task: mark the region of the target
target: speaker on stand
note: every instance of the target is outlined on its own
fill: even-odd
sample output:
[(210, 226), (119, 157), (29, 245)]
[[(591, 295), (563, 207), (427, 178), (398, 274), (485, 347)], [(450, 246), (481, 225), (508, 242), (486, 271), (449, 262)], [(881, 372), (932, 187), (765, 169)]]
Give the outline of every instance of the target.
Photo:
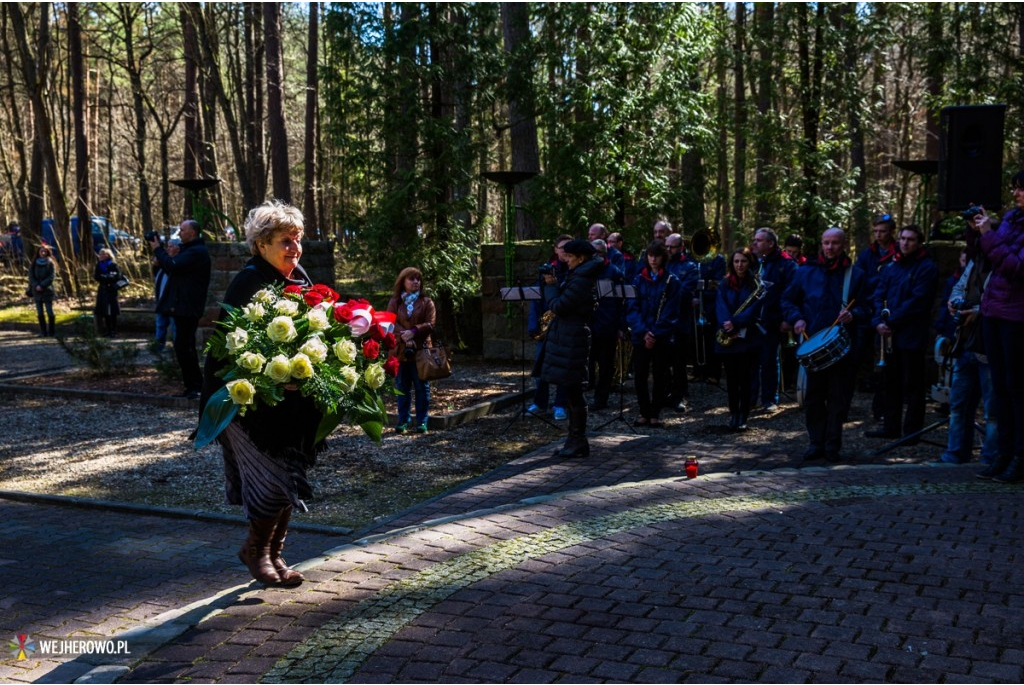
[(941, 211), (961, 211), (973, 205), (981, 205), (994, 210), (1002, 205), (1002, 180), (1005, 104), (974, 106), (952, 106), (943, 108), (940, 113), (940, 132), (937, 209)]

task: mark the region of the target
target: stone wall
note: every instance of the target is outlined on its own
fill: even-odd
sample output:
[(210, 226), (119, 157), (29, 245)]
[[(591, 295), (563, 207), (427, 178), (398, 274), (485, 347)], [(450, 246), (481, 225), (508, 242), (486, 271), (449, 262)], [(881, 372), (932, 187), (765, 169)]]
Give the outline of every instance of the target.
[[(220, 305), (227, 288), (233, 279), (244, 267), (252, 255), (247, 245), (243, 242), (208, 242), (207, 246), (211, 255), (212, 265), (211, 280), (207, 298), (206, 316), (200, 321), (200, 329), (212, 329), (213, 323), (219, 315)], [(322, 283), (334, 288), (335, 282), (334, 241), (304, 241), (301, 265), (307, 272), (314, 283)], [(204, 331), (202, 335), (204, 340), (209, 333)]]
[[(482, 354), (485, 359), (506, 360), (533, 359), (535, 345), (526, 333), (526, 325), (530, 304), (517, 302), (508, 303), (501, 301), (500, 288), (506, 287), (505, 260), (505, 244), (486, 243), (481, 246), (481, 314)], [(551, 250), (550, 242), (526, 241), (515, 244), (514, 267), (514, 285), (537, 285), (538, 267), (549, 258)]]

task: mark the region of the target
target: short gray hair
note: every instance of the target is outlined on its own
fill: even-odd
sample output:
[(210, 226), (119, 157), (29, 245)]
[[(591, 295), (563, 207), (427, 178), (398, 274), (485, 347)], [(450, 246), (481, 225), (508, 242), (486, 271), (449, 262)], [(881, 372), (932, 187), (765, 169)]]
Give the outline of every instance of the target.
[(606, 241), (602, 239), (596, 239), (590, 242), (594, 247), (599, 255), (606, 255), (608, 249)]
[(277, 200), (269, 200), (249, 211), (244, 226), (245, 240), (252, 254), (258, 255), (257, 243), (265, 244), (271, 242), (276, 234), (297, 232), (301, 235), (304, 231), (304, 218), (300, 210), (295, 207)]

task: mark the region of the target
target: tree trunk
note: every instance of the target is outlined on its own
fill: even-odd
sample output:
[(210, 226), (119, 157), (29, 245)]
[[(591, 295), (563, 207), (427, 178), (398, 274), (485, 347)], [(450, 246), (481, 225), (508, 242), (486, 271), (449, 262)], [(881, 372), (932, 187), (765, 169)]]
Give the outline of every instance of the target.
[(733, 55), (735, 62), (734, 70), (735, 92), (734, 98), (735, 108), (734, 161), (734, 182), (733, 223), (727, 224), (725, 235), (723, 235), (723, 248), (728, 251), (733, 245), (735, 228), (743, 225), (746, 181), (747, 111), (745, 88), (744, 63), (746, 12), (744, 3), (736, 3), (735, 34)]
[[(717, 206), (713, 229), (722, 237), (722, 232), (729, 223), (730, 211), (730, 195), (728, 165), (728, 123), (729, 119), (727, 79), (727, 54), (725, 48), (719, 48), (716, 58), (716, 74), (718, 82), (717, 93), (717, 123), (718, 129), (717, 184), (716, 192)], [(728, 13), (725, 4), (718, 4), (718, 25), (723, 32), (727, 31), (728, 23)]]
[(304, 180), (305, 184), (304, 203), (304, 210), (307, 232), (318, 238), (323, 238), (318, 213), (318, 190), (319, 186), (317, 148), (318, 132), (318, 100), (319, 96), (318, 57), (319, 24), (318, 17), (319, 3), (311, 2), (309, 9), (309, 20), (306, 80), (307, 86), (305, 116), (305, 161)]
[[(182, 3), (180, 11), (183, 30), (183, 41), (185, 64), (184, 120), (185, 125), (184, 142), (183, 177), (187, 179), (197, 178), (197, 173), (200, 167), (201, 141), (199, 102), (198, 72), (200, 60), (199, 47), (200, 43), (197, 27), (190, 12), (195, 7), (188, 3)], [(192, 216), (191, 196), (186, 192), (184, 200), (182, 216), (188, 217)]]
[[(69, 52), (72, 81), (73, 103), (73, 113), (75, 132), (76, 184), (76, 211), (80, 227), (90, 226), (91, 218), (89, 172), (89, 153), (87, 129), (87, 109), (88, 105), (85, 80), (84, 55), (79, 14), (79, 5), (70, 2), (67, 6)], [(92, 250), (92, 230), (79, 231), (83, 252), (87, 254)]]
[[(948, 46), (944, 43), (943, 4), (936, 3), (927, 5), (927, 44), (926, 77), (929, 102), (938, 103), (943, 90), (945, 64), (947, 63)], [(928, 108), (926, 142), (926, 160), (939, 160), (939, 142), (940, 132), (939, 111), (936, 105), (931, 103)]]
[(149, 185), (148, 183), (147, 146), (147, 123), (144, 98), (144, 88), (142, 82), (141, 67), (136, 61), (133, 25), (134, 25), (134, 10), (128, 4), (122, 4), (117, 6), (122, 26), (126, 65), (132, 92), (133, 111), (135, 118), (135, 140), (139, 202), (139, 210), (144, 234), (150, 233), (154, 229)]
[[(540, 168), (539, 151), (532, 84), (533, 63), (529, 23), (529, 3), (503, 2), (501, 8), (505, 51), (509, 56), (508, 84), (511, 158), (513, 171), (527, 171), (538, 172)], [(531, 215), (524, 212), (516, 212), (516, 237), (521, 240), (539, 238), (539, 231)], [(528, 207), (531, 199), (529, 182), (516, 186), (514, 203), (516, 207)]]
[(257, 3), (245, 3), (245, 34), (246, 52), (244, 94), (245, 122), (245, 158), (249, 160), (247, 167), (253, 196), (251, 200), (261, 199), (266, 196), (267, 184), (267, 173), (265, 155), (265, 145), (263, 85), (265, 45), (263, 40), (262, 11)]
[(775, 188), (774, 175), (771, 170), (775, 160), (774, 151), (778, 143), (774, 123), (774, 87), (772, 79), (774, 68), (774, 2), (761, 2), (755, 4), (755, 28), (759, 44), (757, 108), (758, 112), (755, 171), (756, 194), (755, 199), (755, 223), (760, 226), (771, 222)]
[(270, 150), (273, 194), (276, 199), (291, 204), (288, 148), (283, 101), (283, 58), (281, 42), (281, 3), (269, 2), (263, 4), (264, 33), (266, 49), (267, 98), (268, 125), (270, 132)]

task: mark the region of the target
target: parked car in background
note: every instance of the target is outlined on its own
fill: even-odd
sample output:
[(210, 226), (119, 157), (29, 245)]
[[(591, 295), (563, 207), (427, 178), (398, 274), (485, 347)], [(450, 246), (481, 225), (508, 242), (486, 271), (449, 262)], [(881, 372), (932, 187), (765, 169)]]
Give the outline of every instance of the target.
[[(93, 249), (97, 252), (105, 246), (116, 253), (118, 249), (127, 247), (133, 249), (141, 244), (139, 239), (124, 231), (119, 230), (112, 226), (107, 218), (94, 215), (91, 219), (91, 229)], [(54, 233), (53, 219), (48, 218), (43, 220), (41, 233), (43, 240), (53, 247), (55, 255), (59, 256), (60, 245)], [(77, 216), (73, 216), (70, 221), (72, 242), (76, 256), (80, 254), (81, 244)]]

